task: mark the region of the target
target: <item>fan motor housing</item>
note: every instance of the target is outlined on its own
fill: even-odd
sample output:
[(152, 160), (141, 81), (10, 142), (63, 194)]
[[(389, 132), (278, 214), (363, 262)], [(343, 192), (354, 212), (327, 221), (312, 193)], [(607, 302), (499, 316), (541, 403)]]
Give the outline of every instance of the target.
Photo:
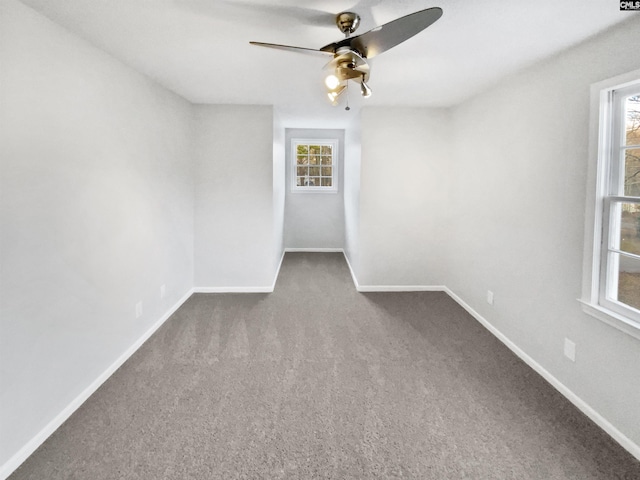
[(360, 16), (353, 12), (340, 12), (336, 17), (336, 24), (340, 31), (347, 36), (354, 33), (357, 29), (360, 23)]
[(355, 81), (368, 81), (370, 68), (366, 60), (357, 52), (346, 47), (342, 47), (336, 51), (336, 57), (324, 67), (329, 69), (333, 68), (337, 77), (342, 81), (351, 79)]

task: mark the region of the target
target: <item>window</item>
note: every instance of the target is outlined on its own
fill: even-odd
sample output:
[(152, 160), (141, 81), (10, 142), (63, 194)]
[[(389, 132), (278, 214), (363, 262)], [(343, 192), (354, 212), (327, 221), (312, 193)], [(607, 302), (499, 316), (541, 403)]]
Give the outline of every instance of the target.
[(299, 192), (337, 192), (337, 164), (338, 154), (337, 149), (338, 141), (334, 139), (320, 140), (292, 139), (292, 190)]
[(605, 320), (636, 336), (640, 336), (640, 79), (620, 85), (599, 90), (599, 100), (597, 172), (593, 230), (594, 234), (590, 290), (583, 301), (589, 307), (585, 310), (601, 318), (605, 313)]

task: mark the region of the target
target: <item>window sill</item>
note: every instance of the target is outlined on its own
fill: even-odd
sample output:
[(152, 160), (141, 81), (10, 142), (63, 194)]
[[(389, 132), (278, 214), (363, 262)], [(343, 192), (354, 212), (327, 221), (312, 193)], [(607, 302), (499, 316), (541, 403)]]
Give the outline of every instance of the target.
[(583, 311), (587, 314), (602, 321), (627, 334), (639, 340), (640, 340), (640, 324), (636, 323), (622, 315), (597, 305), (592, 304), (583, 300), (577, 299), (581, 304)]
[(321, 189), (323, 190), (301, 189), (293, 189), (292, 188), (291, 193), (296, 194), (323, 194), (321, 195), (328, 194), (336, 194), (340, 192), (336, 189), (328, 190)]

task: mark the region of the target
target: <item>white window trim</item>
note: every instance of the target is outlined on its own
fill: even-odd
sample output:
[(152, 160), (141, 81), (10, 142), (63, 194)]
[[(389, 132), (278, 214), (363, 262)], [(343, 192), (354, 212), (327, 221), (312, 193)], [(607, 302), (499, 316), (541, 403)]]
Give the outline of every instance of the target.
[(603, 213), (609, 185), (609, 160), (611, 153), (612, 118), (611, 114), (613, 91), (640, 84), (640, 69), (591, 85), (591, 100), (589, 134), (589, 167), (587, 177), (587, 200), (585, 220), (585, 236), (583, 262), (583, 281), (582, 296), (579, 300), (584, 312), (640, 340), (640, 316), (629, 309), (614, 310), (606, 303), (601, 302), (602, 255), (606, 249), (602, 245), (604, 234)]
[[(291, 175), (290, 184), (292, 193), (313, 194), (334, 194), (338, 193), (339, 175), (339, 170), (338, 166), (339, 158), (339, 144), (338, 139), (332, 138), (292, 138), (290, 147), (291, 151), (291, 162), (290, 160)], [(297, 186), (297, 155), (296, 144), (305, 144), (328, 145), (332, 145), (332, 187), (312, 186)]]

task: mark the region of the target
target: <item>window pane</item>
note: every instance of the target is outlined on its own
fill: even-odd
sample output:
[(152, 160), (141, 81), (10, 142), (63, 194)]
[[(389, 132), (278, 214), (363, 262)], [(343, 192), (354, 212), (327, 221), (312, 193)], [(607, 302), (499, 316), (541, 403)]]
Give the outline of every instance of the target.
[(293, 165), (296, 185), (299, 187), (312, 187), (312, 190), (317, 190), (321, 187), (333, 188), (333, 177), (335, 164), (333, 162), (333, 154), (335, 153), (332, 145), (323, 144), (324, 140), (319, 139), (317, 143), (301, 143), (295, 142), (295, 147)]
[[(617, 299), (618, 301), (634, 308), (640, 310), (640, 260), (622, 255), (618, 254), (611, 254), (617, 256), (613, 260), (618, 262), (618, 284)], [(611, 295), (614, 299), (616, 295)], [(610, 292), (613, 294), (616, 292)]]
[(626, 122), (626, 145), (640, 145), (640, 95), (634, 95), (626, 99), (625, 106), (626, 116), (625, 114)]
[(628, 149), (625, 151), (624, 194), (626, 196), (640, 196), (640, 148), (636, 149)]
[(633, 254), (640, 255), (640, 204), (622, 203), (619, 210), (620, 214), (620, 222), (619, 220), (620, 230), (619, 234), (620, 242), (619, 249)]

